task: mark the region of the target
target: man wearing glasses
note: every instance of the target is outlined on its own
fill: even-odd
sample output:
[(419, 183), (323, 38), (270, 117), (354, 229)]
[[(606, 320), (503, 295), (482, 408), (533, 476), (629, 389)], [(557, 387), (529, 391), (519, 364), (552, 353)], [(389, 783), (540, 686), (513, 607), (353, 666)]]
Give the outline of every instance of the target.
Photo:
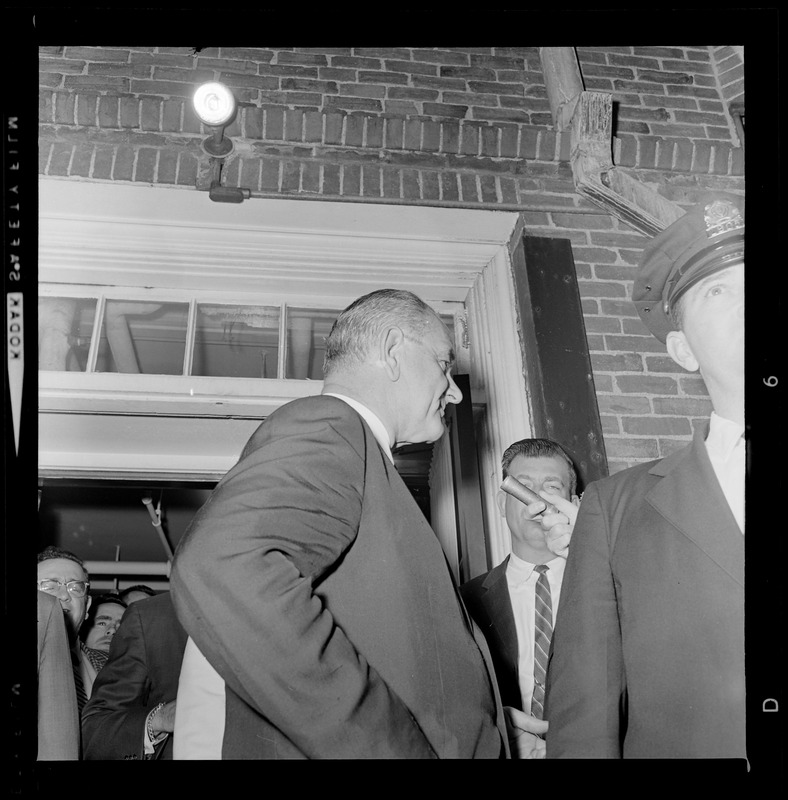
[(70, 551), (50, 546), (37, 555), (37, 567), (38, 589), (57, 597), (63, 610), (67, 625), (77, 697), (78, 706), (80, 713), (91, 691), (99, 666), (92, 657), (92, 653), (78, 637), (79, 630), (87, 617), (92, 598), (88, 595), (89, 579), (88, 573), (82, 561)]

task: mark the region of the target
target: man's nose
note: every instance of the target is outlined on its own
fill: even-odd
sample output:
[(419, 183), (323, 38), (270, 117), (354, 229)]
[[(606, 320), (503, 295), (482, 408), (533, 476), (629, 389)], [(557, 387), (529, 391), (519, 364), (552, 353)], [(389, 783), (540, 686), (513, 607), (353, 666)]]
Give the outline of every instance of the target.
[(458, 404), (462, 401), (463, 397), (462, 392), (454, 381), (452, 375), (448, 373), (449, 386), (446, 393), (447, 402)]

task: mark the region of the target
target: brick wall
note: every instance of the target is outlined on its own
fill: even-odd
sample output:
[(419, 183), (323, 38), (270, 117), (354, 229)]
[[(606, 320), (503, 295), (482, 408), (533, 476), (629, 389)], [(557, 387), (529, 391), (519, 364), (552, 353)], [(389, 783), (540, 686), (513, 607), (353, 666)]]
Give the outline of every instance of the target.
[[(268, 196), (317, 196), (364, 202), (422, 204), (521, 211), (531, 235), (567, 237), (572, 243), (611, 471), (666, 454), (684, 443), (711, 408), (701, 379), (680, 371), (642, 325), (630, 302), (632, 280), (645, 237), (575, 194), (570, 164), (569, 135), (554, 131), (537, 47), (509, 48), (208, 48), (41, 46), (39, 173), (76, 179), (204, 187), (206, 160), (200, 146), (206, 134), (192, 111), (189, 99), (197, 83), (219, 79), (232, 89), (240, 105), (229, 131), (237, 148), (225, 167), (224, 183)], [(743, 151), (726, 108), (731, 99), (743, 99), (741, 52), (732, 47), (621, 47), (577, 48), (585, 89), (612, 93), (616, 111), (614, 162), (677, 203), (688, 204), (704, 189), (743, 191)]]

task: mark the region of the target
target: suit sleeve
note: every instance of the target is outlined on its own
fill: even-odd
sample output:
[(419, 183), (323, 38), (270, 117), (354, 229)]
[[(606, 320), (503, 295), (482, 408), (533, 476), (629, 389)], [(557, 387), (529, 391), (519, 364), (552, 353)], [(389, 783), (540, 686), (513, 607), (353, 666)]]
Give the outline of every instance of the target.
[(270, 418), (258, 431), (266, 445), (257, 447), (254, 436), (238, 465), (225, 477), (187, 531), (175, 557), (171, 578), (172, 596), (181, 622), (211, 664), (237, 695), (291, 740), (309, 758), (374, 757), (383, 753), (405, 757), (434, 757), (434, 753), (412, 715), (340, 629), (312, 587), (335, 567), (355, 538), (361, 517), (365, 466), (363, 431), (359, 417), (350, 428), (347, 419), (309, 421), (305, 414), (285, 425)]
[(548, 758), (619, 758), (621, 754), (620, 738), (623, 734), (620, 722), (621, 709), (625, 699), (621, 636), (614, 578), (611, 570), (609, 526), (597, 486), (591, 483), (584, 495), (576, 523), (562, 586), (561, 598), (554, 631), (548, 672), (545, 716), (549, 723), (546, 739)]
[(149, 702), (151, 687), (146, 656), (145, 640), (139, 616), (133, 604), (125, 613), (111, 645), (110, 658), (97, 675), (91, 696), (82, 713), (83, 759), (88, 760), (113, 760), (129, 758), (144, 758), (144, 727), (147, 714), (153, 707)]
[(38, 596), (38, 653), (39, 657), (38, 680), (38, 760), (77, 760), (79, 756), (79, 728), (77, 702), (67, 631), (60, 603), (49, 595), (39, 591)]

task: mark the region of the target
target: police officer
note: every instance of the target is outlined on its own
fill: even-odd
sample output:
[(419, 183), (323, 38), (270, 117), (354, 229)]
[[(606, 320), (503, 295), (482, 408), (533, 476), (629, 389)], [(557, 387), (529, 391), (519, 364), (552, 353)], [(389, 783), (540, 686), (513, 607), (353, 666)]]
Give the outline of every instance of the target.
[(707, 198), (658, 235), (644, 251), (632, 298), (642, 320), (676, 363), (690, 372), (700, 371), (714, 408), (709, 421), (698, 427), (692, 443), (661, 460), (639, 465), (588, 486), (575, 525), (554, 633), (545, 715), (548, 720), (547, 758), (745, 758), (744, 605), (744, 208), (740, 198), (719, 195)]

